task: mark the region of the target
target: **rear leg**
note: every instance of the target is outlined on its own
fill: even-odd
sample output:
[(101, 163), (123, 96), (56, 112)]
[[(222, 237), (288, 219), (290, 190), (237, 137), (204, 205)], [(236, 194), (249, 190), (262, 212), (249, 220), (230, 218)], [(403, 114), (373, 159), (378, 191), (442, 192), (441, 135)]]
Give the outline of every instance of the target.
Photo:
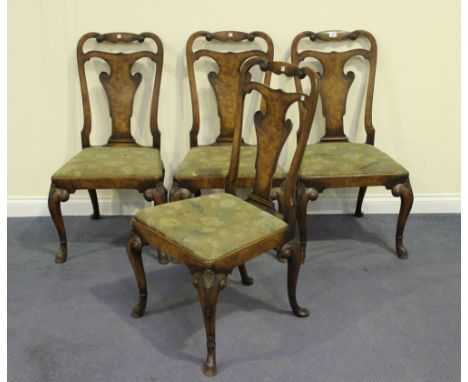
[(359, 189), (356, 206), (355, 213), (355, 217), (361, 217), (365, 214), (362, 213), (362, 206), (367, 187), (360, 187)]
[(98, 201), (97, 193), (95, 189), (88, 189), (88, 191), (91, 201), (93, 209), (93, 214), (91, 215), (91, 219), (96, 220), (100, 218), (100, 213)]

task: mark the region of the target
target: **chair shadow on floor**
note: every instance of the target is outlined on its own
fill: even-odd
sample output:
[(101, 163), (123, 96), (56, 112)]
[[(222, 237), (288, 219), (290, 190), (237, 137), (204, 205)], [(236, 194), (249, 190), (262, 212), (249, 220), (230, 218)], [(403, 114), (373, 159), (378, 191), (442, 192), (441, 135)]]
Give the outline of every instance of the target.
[[(313, 264), (305, 265), (302, 273), (303, 285), (299, 289), (305, 304), (311, 308), (311, 317), (303, 323), (295, 335), (289, 329), (295, 327), (295, 317), (289, 312), (287, 298), (282, 283), (286, 281), (285, 266), (278, 263), (276, 267), (265, 270), (261, 263), (256, 266), (255, 261), (249, 262), (255, 281), (254, 286), (246, 287), (241, 284), (237, 274), (227, 280), (231, 288), (225, 288), (220, 295), (217, 316), (220, 327), (226, 326), (218, 342), (225, 352), (229, 350), (227, 342), (237, 328), (240, 332), (249, 324), (249, 320), (258, 319), (246, 313), (258, 311), (263, 320), (267, 311), (272, 320), (271, 326), (266, 319), (262, 325), (266, 325), (271, 329), (273, 325), (277, 330), (266, 330), (258, 334), (258, 339), (241, 353), (230, 352), (230, 356), (222, 359), (223, 368), (238, 367), (255, 359), (259, 361), (284, 361), (294, 356), (284, 344), (301, 340), (295, 336), (314, 338), (314, 341), (304, 341), (301, 346), (316, 347), (318, 351), (324, 343), (331, 341), (341, 333), (349, 330), (364, 317), (371, 315), (380, 310), (387, 300), (394, 298), (393, 292), (383, 285), (373, 285), (374, 292), (384, 293), (386, 297), (371, 304), (365, 304), (365, 293), (356, 307), (352, 306), (346, 309), (346, 313), (337, 317), (333, 306), (328, 304), (317, 306), (317, 295), (332, 296), (339, 293), (343, 285), (324, 284), (310, 268)], [(204, 327), (197, 294), (188, 277), (185, 267), (172, 264), (162, 266), (153, 261), (146, 247), (143, 252), (144, 261), (147, 265), (148, 287), (149, 291), (147, 311), (144, 317), (136, 319), (129, 316), (135, 297), (134, 280), (129, 271), (129, 276), (93, 287), (89, 290), (101, 304), (106, 305), (126, 324), (131, 331), (138, 333), (144, 341), (148, 341), (153, 349), (166, 357), (198, 365), (202, 364), (203, 359), (195, 349), (202, 350), (201, 340), (204, 335)], [(335, 325), (324, 332), (322, 322), (330, 320), (330, 313), (334, 316)], [(246, 321), (236, 320), (235, 329), (229, 316), (237, 313), (242, 317), (246, 317)], [(268, 264), (272, 264), (272, 259), (264, 259)], [(276, 340), (271, 340), (272, 332)], [(253, 288), (262, 288), (255, 292)]]
[[(147, 310), (144, 317), (137, 319), (131, 317), (130, 313), (135, 296), (134, 279), (130, 272), (128, 277), (93, 287), (90, 291), (100, 303), (105, 304), (134, 329), (159, 352), (170, 358), (186, 361), (199, 365), (203, 360), (197, 352), (191, 354), (184, 350), (189, 344), (200, 342), (198, 337), (203, 338), (204, 334), (204, 327), (197, 292), (187, 275), (187, 270), (183, 266), (172, 264), (162, 266), (154, 262), (154, 256), (145, 247), (143, 251), (144, 262), (148, 265), (147, 275), (149, 292)], [(295, 319), (294, 315), (290, 312), (286, 292), (281, 298), (273, 292), (268, 300), (256, 298), (252, 293), (252, 289), (256, 286), (248, 287), (242, 285), (237, 274), (229, 278), (228, 282), (231, 287), (222, 291), (217, 312), (217, 317), (222, 327), (224, 318), (237, 312), (243, 313), (261, 310), (276, 314), (280, 313), (283, 318), (290, 317), (292, 326)], [(224, 367), (250, 362), (253, 356), (264, 359), (274, 359), (290, 355), (282, 348), (279, 342), (276, 351), (263, 354), (260, 340), (256, 353), (239, 354), (222, 360)], [(279, 263), (275, 273), (282, 283), (286, 283), (286, 267)], [(269, 285), (267, 280), (257, 277), (255, 283)], [(269, 334), (265, 331), (263, 340), (268, 341)], [(246, 323), (239, 322), (239, 330), (245, 327)], [(286, 338), (288, 333), (279, 333)], [(159, 269), (154, 269), (155, 264)]]
[[(242, 352), (222, 358), (223, 367), (238, 367), (255, 359), (263, 361), (272, 361), (288, 359), (293, 356), (282, 343), (295, 341), (304, 336), (315, 340), (300, 345), (320, 349), (320, 344), (330, 341), (365, 316), (379, 310), (387, 298), (394, 298), (393, 294), (380, 284), (373, 284), (374, 291), (383, 294), (384, 298), (373, 303), (349, 307), (345, 314), (337, 316), (331, 305), (320, 303), (317, 296), (328, 300), (343, 290), (343, 285), (330, 280), (325, 284), (313, 260), (316, 255), (321, 256), (322, 267), (327, 265), (322, 262), (331, 263), (331, 257), (316, 252), (310, 245), (312, 252), (300, 275), (298, 292), (305, 305), (311, 309), (311, 317), (302, 322), (298, 332), (280, 329), (295, 325), (295, 317), (290, 313), (284, 288), (286, 280), (286, 266), (278, 263), (267, 254), (249, 262), (255, 283), (251, 288), (241, 285), (238, 274), (234, 273), (228, 280), (230, 287), (221, 292), (218, 313), (220, 327), (225, 325), (226, 335), (220, 338), (219, 345), (228, 350), (226, 343), (230, 338), (229, 334), (253, 324), (251, 320), (261, 317), (263, 324), (274, 330), (259, 332), (257, 339)], [(149, 296), (147, 316), (137, 320), (129, 316), (135, 297), (134, 279), (129, 266), (127, 272), (97, 282), (96, 286), (82, 292), (89, 294), (116, 316), (130, 334), (139, 335), (155, 352), (176, 360), (189, 361), (195, 365), (202, 364), (202, 359), (194, 348), (202, 349), (203, 323), (196, 291), (190, 282), (185, 267), (170, 264), (163, 266), (154, 261), (156, 255), (146, 246), (143, 253), (148, 272)], [(92, 223), (100, 223), (81, 218), (70, 218), (70, 223), (81, 227), (81, 231), (71, 230), (70, 241), (96, 244), (105, 251), (115, 253), (121, 263), (128, 266), (124, 246), (128, 221), (126, 217), (104, 217), (112, 227), (112, 235), (101, 225), (98, 231), (94, 229)], [(43, 250), (44, 246), (53, 245), (54, 234), (44, 219), (41, 229), (37, 230), (38, 220), (17, 226), (11, 236), (21, 238), (22, 245), (40, 254), (36, 259), (41, 263), (48, 262), (50, 252)], [(343, 216), (339, 220), (335, 217), (330, 222), (322, 220), (327, 216), (319, 216), (320, 221), (309, 225), (313, 231), (320, 228), (312, 242), (348, 238), (352, 235), (360, 235), (359, 240), (367, 240), (366, 230), (356, 226), (353, 217)], [(328, 231), (340, 224), (342, 218), (344, 222), (342, 227), (347, 227), (347, 220), (354, 231), (350, 231), (344, 236)], [(83, 256), (90, 258), (99, 254), (90, 249), (77, 254), (69, 260), (76, 261)], [(369, 240), (386, 249), (379, 234), (373, 233)], [(336, 322), (332, 329), (324, 330), (322, 323), (328, 321), (331, 314)], [(233, 325), (231, 315), (240, 312), (239, 317), (246, 317), (246, 321)], [(37, 246), (39, 236), (45, 243)], [(274, 341), (269, 340), (272, 333), (276, 336)], [(269, 352), (264, 350), (265, 345), (270, 346)], [(98, 270), (104, 275), (107, 269)], [(30, 230), (33, 223), (37, 229)]]
[[(124, 248), (128, 237), (128, 228), (131, 222), (132, 216), (101, 216), (99, 220), (87, 219), (85, 217), (69, 216), (64, 217), (65, 222), (70, 228), (70, 232), (67, 234), (68, 244), (75, 254), (77, 259), (94, 255), (96, 251), (107, 249), (109, 244)], [(30, 232), (34, 232), (33, 226), (37, 226), (37, 221), (32, 221), (31, 224), (22, 226), (23, 236), (22, 246), (26, 248), (54, 258), (52, 249), (56, 247), (56, 234), (53, 230), (53, 225), (49, 218), (44, 218), (44, 229), (40, 231), (41, 240), (28, 240)], [(87, 250), (82, 248), (85, 243), (92, 244), (98, 244)], [(113, 228), (105, 230), (104, 224), (110, 224)], [(69, 262), (74, 261), (75, 255), (66, 260)]]
[[(363, 243), (370, 243), (382, 249), (390, 254), (394, 254), (394, 249), (392, 245), (392, 230), (389, 229), (388, 239), (383, 233), (374, 227), (370, 230), (367, 230), (366, 223), (363, 223), (358, 219), (352, 215), (345, 214), (343, 215), (309, 215), (307, 219), (307, 233), (308, 241), (311, 242), (310, 249), (313, 256), (317, 256), (313, 243), (323, 241), (351, 241), (356, 242), (356, 247)], [(365, 216), (363, 219), (369, 218)]]

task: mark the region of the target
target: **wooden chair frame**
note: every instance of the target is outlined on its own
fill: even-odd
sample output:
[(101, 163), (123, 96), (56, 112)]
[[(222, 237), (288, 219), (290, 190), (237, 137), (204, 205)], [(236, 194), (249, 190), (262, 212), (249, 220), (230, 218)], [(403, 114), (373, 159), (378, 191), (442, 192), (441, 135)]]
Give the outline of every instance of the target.
[[(296, 288), (302, 257), (299, 242), (294, 239), (296, 220), (296, 190), (297, 176), (310, 132), (318, 95), (318, 84), (316, 74), (309, 68), (300, 69), (296, 66), (282, 62), (272, 62), (264, 59), (254, 58), (245, 63), (241, 70), (241, 90), (237, 100), (238, 110), (229, 170), (225, 183), (225, 191), (234, 195), (242, 147), (241, 140), (241, 128), (245, 95), (253, 91), (259, 92), (262, 96), (266, 106), (262, 111), (257, 111), (254, 116), (254, 122), (257, 135), (258, 147), (256, 162), (256, 173), (252, 192), (246, 201), (284, 220), (288, 225), (276, 234), (254, 242), (247, 246), (213, 261), (203, 259), (159, 232), (152, 229), (136, 219), (133, 220), (131, 233), (127, 243), (127, 253), (135, 274), (139, 291), (139, 299), (132, 311), (132, 316), (141, 317), (145, 312), (147, 300), (147, 283), (141, 255), (143, 245), (149, 244), (175, 258), (176, 262), (185, 264), (192, 274), (193, 284), (197, 288), (205, 324), (207, 343), (207, 357), (203, 370), (206, 376), (216, 375), (215, 334), (216, 307), (219, 291), (226, 286), (227, 276), (235, 268), (271, 249), (281, 248), (281, 256), (288, 262), (288, 296), (291, 307), (296, 316), (305, 317), (309, 315), (308, 310), (299, 306), (296, 299)], [(286, 179), (279, 196), (282, 214), (275, 213), (271, 197), (272, 181), (281, 150), (292, 130), (292, 122), (286, 119), (286, 114), (290, 106), (296, 102), (300, 104), (300, 124), (298, 136), (298, 144)], [(262, 71), (290, 77), (309, 77), (311, 84), (310, 95), (299, 93), (286, 93), (280, 90), (275, 90), (263, 84), (250, 81), (249, 71), (257, 65)]]
[[(346, 111), (346, 103), (349, 90), (355, 76), (351, 71), (344, 73), (344, 66), (352, 57), (360, 56), (369, 61), (369, 71), (365, 101), (365, 108), (364, 123), (366, 134), (366, 144), (374, 146), (375, 132), (372, 120), (372, 109), (377, 57), (377, 45), (374, 36), (369, 32), (362, 30), (357, 30), (352, 32), (338, 31), (327, 31), (316, 33), (310, 31), (301, 33), (294, 38), (291, 49), (291, 59), (293, 64), (299, 65), (307, 58), (317, 59), (323, 67), (323, 73), (319, 74), (320, 82), (320, 95), (322, 102), (322, 112), (326, 120), (325, 133), (318, 144), (325, 144), (329, 142), (349, 142), (343, 130), (343, 117)], [(401, 203), (396, 232), (396, 251), (399, 257), (405, 260), (409, 255), (403, 244), (403, 234), (406, 222), (413, 203), (413, 194), (409, 179), (409, 173), (402, 175), (383, 174), (379, 175), (364, 175), (317, 177), (300, 177), (298, 216), (300, 231), (300, 240), (304, 255), (307, 239), (306, 215), (308, 202), (317, 199), (318, 195), (326, 188), (349, 187), (359, 187), (355, 213), (356, 218), (363, 216), (361, 208), (366, 191), (368, 186), (384, 186), (392, 191), (393, 196), (400, 197)], [(367, 40), (370, 49), (354, 49), (337, 52), (325, 52), (313, 50), (298, 50), (300, 42), (307, 39), (313, 42), (317, 41), (334, 42), (353, 41), (359, 38)], [(298, 91), (302, 89), (300, 80), (295, 80)]]
[[(91, 147), (90, 136), (92, 126), (91, 107), (85, 68), (85, 63), (94, 58), (104, 61), (109, 67), (109, 73), (105, 71), (101, 72), (99, 77), (107, 96), (112, 124), (112, 133), (105, 147), (141, 147), (132, 136), (130, 122), (135, 94), (142, 79), (141, 73), (132, 74), (131, 70), (134, 63), (143, 58), (148, 58), (156, 64), (155, 74), (150, 107), (150, 128), (153, 139), (152, 147), (160, 150), (160, 133), (157, 120), (159, 95), (163, 61), (163, 46), (159, 37), (152, 33), (147, 32), (138, 34), (119, 32), (103, 34), (93, 32), (86, 34), (80, 38), (77, 47), (77, 57), (84, 118), (81, 139), (83, 149)], [(166, 202), (167, 193), (163, 185), (164, 169), (161, 177), (140, 177), (81, 179), (76, 177), (70, 178), (52, 178), (48, 202), (49, 210), (60, 239), (60, 248), (55, 260), (56, 264), (66, 262), (67, 254), (67, 242), (63, 217), (61, 211), (60, 203), (68, 200), (70, 195), (78, 189), (88, 189), (93, 208), (92, 219), (99, 219), (100, 214), (96, 189), (135, 189), (142, 193), (146, 201), (152, 201), (155, 205)], [(98, 43), (125, 43), (132, 46), (143, 42), (147, 39), (153, 41), (156, 47), (156, 52), (145, 50), (129, 53), (112, 53), (98, 50), (84, 51), (84, 45), (89, 40), (94, 40)]]

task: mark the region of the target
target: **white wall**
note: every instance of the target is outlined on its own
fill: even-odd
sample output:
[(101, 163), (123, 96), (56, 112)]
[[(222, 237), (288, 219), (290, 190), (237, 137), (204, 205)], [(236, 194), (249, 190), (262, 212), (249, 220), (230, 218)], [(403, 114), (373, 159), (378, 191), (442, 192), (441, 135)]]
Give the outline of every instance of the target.
[[(159, 125), (162, 132), (162, 156), (168, 172), (167, 184), (174, 168), (179, 164), (188, 149), (188, 131), (191, 125), (191, 114), (185, 62), (185, 43), (190, 34), (198, 30), (216, 31), (220, 30), (263, 31), (271, 36), (275, 45), (275, 59), (288, 60), (292, 38), (302, 30), (365, 29), (375, 34), (379, 48), (374, 104), (374, 124), (376, 128), (376, 145), (395, 158), (409, 170), (415, 195), (414, 212), (458, 212), (460, 202), (460, 1), (407, 1), (377, 2), (369, 0), (334, 2), (299, 0), (289, 3), (260, 0), (255, 2), (240, 0), (235, 2), (178, 0), (173, 2), (148, 0), (123, 1), (119, 0), (9, 0), (8, 5), (8, 180), (9, 216), (47, 214), (46, 200), (51, 173), (80, 150), (80, 132), (82, 125), (82, 111), (75, 52), (77, 41), (82, 34), (92, 31), (100, 32), (123, 31), (136, 32), (151, 31), (159, 35), (164, 42), (165, 56), (159, 113)], [(104, 213), (131, 213), (137, 205), (144, 205), (138, 192), (109, 191), (99, 193), (104, 204)], [(397, 212), (398, 204), (384, 188), (373, 188), (368, 191), (364, 210), (370, 212)], [(347, 211), (356, 193), (354, 189), (341, 192), (327, 191), (317, 204), (318, 210)], [(76, 192), (64, 206), (64, 214), (89, 213), (91, 208), (85, 192)], [(135, 136), (150, 145), (149, 136), (137, 132)], [(355, 120), (348, 105), (347, 120)], [(101, 140), (103, 131), (92, 136)], [(122, 196), (124, 201), (108, 199)], [(207, 108), (212, 115), (215, 108)]]

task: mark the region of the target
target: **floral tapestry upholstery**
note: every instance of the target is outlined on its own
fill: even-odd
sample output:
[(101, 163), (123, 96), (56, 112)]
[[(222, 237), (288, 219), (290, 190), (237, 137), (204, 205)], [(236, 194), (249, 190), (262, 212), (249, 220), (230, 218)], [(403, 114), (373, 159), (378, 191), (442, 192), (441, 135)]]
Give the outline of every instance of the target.
[(160, 158), (160, 154), (159, 150), (148, 147), (92, 147), (84, 149), (72, 158), (55, 173), (51, 178), (89, 178), (112, 177), (150, 177), (158, 178), (163, 176), (163, 165)]
[[(192, 148), (176, 171), (174, 177), (175, 178), (210, 177), (226, 177), (229, 170), (231, 155), (231, 145), (225, 146), (201, 146)], [(241, 146), (238, 178), (255, 178), (255, 166), (257, 146)], [(285, 176), (284, 171), (278, 166), (274, 176), (274, 178), (281, 178)]]
[(136, 220), (144, 224), (152, 230), (160, 233), (170, 240), (185, 248), (199, 258), (206, 261), (215, 261), (234, 252), (258, 241), (269, 237), (287, 229), (287, 224), (282, 220), (232, 195), (224, 193), (218, 193), (175, 202), (141, 210), (136, 213)]
[(308, 145), (305, 152), (299, 174), (299, 176), (304, 178), (325, 177), (356, 175), (403, 175), (408, 174), (408, 171), (389, 156), (372, 145), (346, 142), (339, 142), (337, 143), (323, 143)]

